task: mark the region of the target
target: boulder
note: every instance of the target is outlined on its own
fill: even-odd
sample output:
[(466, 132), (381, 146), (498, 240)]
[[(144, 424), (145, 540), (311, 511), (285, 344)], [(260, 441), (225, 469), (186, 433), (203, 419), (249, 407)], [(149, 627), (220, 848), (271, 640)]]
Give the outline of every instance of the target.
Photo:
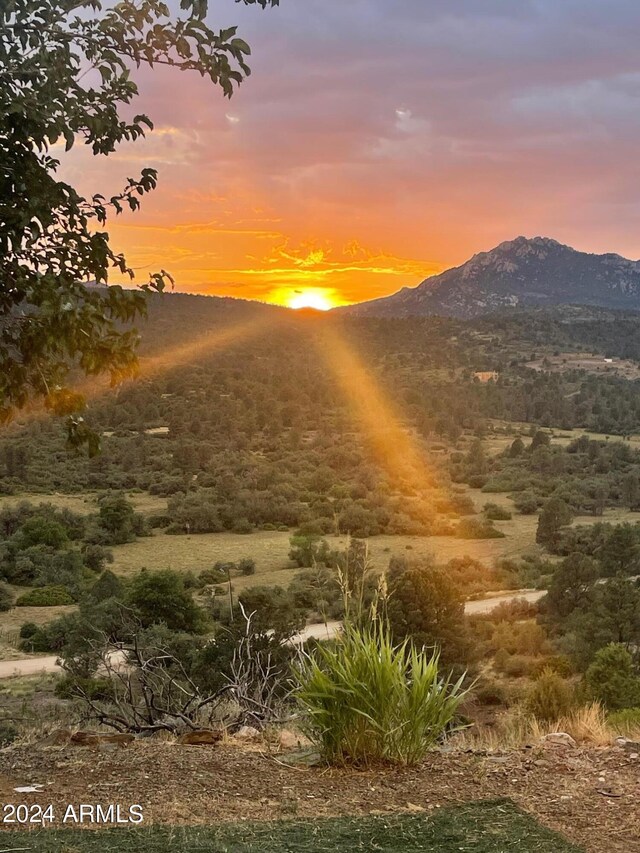
[(558, 748), (573, 749), (577, 748), (577, 743), (567, 732), (555, 732), (554, 733), (550, 733), (540, 738), (540, 743), (543, 747)]
[(283, 729), (279, 735), (279, 744), (281, 749), (301, 749), (311, 746), (311, 742), (302, 734), (298, 732), (286, 729)]
[(259, 739), (261, 736), (260, 730), (248, 725), (243, 725), (233, 734), (234, 739), (242, 741), (251, 741)]

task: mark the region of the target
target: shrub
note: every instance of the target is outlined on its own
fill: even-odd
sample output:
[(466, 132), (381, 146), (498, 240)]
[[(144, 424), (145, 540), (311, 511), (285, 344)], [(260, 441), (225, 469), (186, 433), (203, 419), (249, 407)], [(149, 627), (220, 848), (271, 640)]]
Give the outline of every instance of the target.
[(113, 701), (115, 693), (115, 686), (113, 681), (108, 678), (94, 678), (74, 677), (69, 675), (65, 675), (56, 683), (55, 690), (55, 694), (58, 698), (65, 699), (72, 699), (76, 698), (80, 695), (87, 697), (90, 701)]
[(485, 503), (484, 510), (485, 515), (490, 521), (501, 520), (511, 520), (512, 516), (512, 513), (500, 506), (494, 503)]
[(242, 534), (244, 535), (253, 533), (254, 528), (250, 521), (245, 517), (236, 520), (232, 525), (231, 532), (238, 534)]
[(463, 518), (459, 523), (456, 534), (459, 538), (470, 539), (481, 539), (504, 538), (505, 534), (494, 527), (491, 521), (472, 518)]
[(17, 599), (16, 606), (20, 607), (25, 606), (31, 606), (40, 607), (69, 605), (74, 603), (74, 598), (66, 587), (59, 585), (54, 586), (48, 586), (34, 589), (29, 592), (24, 594)]
[(185, 588), (182, 576), (176, 572), (168, 570), (153, 572), (142, 571), (131, 580), (127, 592), (127, 603), (135, 609), (137, 617), (145, 628), (163, 621), (170, 630), (201, 633), (207, 628), (204, 612), (194, 602), (191, 592)]
[(251, 558), (243, 558), (238, 562), (237, 567), (241, 574), (246, 576), (255, 574), (256, 570), (256, 562)]
[(14, 597), (10, 587), (6, 584), (0, 581), (0, 612), (5, 612), (11, 609), (14, 603)]
[(124, 585), (121, 579), (109, 570), (105, 570), (91, 587), (88, 593), (90, 599), (96, 602), (105, 601), (112, 598), (122, 599), (124, 595)]
[(575, 672), (571, 662), (570, 658), (565, 655), (558, 654), (543, 658), (539, 663), (534, 665), (531, 672), (532, 678), (538, 678), (546, 668), (554, 671), (560, 676), (564, 678), (568, 678)]
[(19, 635), (20, 639), (28, 639), (32, 637), (37, 633), (38, 629), (38, 624), (31, 622), (27, 622), (22, 625), (19, 631)]
[(527, 711), (538, 720), (553, 722), (569, 714), (573, 704), (573, 693), (570, 684), (551, 668), (545, 668), (534, 683), (527, 696), (526, 705)]
[(519, 654), (514, 654), (510, 655), (506, 650), (502, 649), (494, 656), (494, 667), (510, 678), (520, 678), (529, 676), (535, 663), (535, 659)]
[(426, 560), (414, 562), (394, 557), (390, 562), (387, 577), (389, 595), (386, 605), (390, 627), (394, 640), (400, 642), (407, 638), (417, 646), (438, 649), (444, 665), (462, 664), (466, 667), (474, 658), (464, 613), (464, 599), (460, 589), (447, 570), (435, 566)]
[(472, 488), (481, 489), (485, 486), (488, 480), (488, 476), (481, 474), (473, 474), (468, 477), (467, 481), (468, 485)]
[(228, 580), (225, 565), (233, 566), (233, 564), (224, 564), (218, 561), (213, 567), (202, 570), (198, 576), (199, 586), (202, 587), (226, 582)]
[(535, 494), (529, 491), (524, 491), (516, 494), (513, 498), (514, 505), (520, 514), (530, 515), (537, 512), (539, 504), (539, 499)]
[(509, 695), (505, 686), (498, 681), (490, 680), (486, 680), (475, 688), (473, 692), (473, 696), (481, 705), (490, 706), (507, 705), (509, 701)]
[(116, 493), (103, 496), (99, 501), (99, 509), (98, 522), (100, 526), (106, 533), (110, 544), (121, 544), (132, 541), (135, 537), (134, 521), (135, 513), (132, 505), (124, 495)]
[(113, 563), (114, 558), (112, 551), (98, 544), (90, 543), (86, 543), (82, 549), (82, 557), (84, 565), (96, 573), (102, 572), (105, 568), (107, 563)]
[(462, 678), (455, 683), (440, 678), (438, 655), (429, 656), (406, 641), (394, 646), (388, 628), (377, 622), (371, 626), (360, 628), (347, 624), (343, 633), (334, 645), (319, 645), (313, 654), (305, 658), (297, 670), (298, 688), (296, 698), (307, 716), (307, 731), (319, 747), (324, 758), (331, 763), (352, 763), (365, 766), (378, 761), (412, 764), (422, 759), (426, 752), (452, 725), (464, 693), (461, 689)]
[(613, 711), (640, 706), (640, 679), (635, 671), (632, 656), (622, 644), (611, 643), (597, 652), (592, 663), (587, 670), (585, 677), (586, 682), (594, 698), (600, 701), (608, 709)]

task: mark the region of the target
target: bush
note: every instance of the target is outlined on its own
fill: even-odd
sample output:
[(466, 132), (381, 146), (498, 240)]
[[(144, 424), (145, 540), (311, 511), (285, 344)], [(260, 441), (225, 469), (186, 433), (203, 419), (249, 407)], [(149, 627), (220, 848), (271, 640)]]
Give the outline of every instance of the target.
[(228, 580), (226, 572), (222, 563), (218, 562), (213, 567), (202, 570), (198, 576), (199, 586), (203, 587), (217, 584), (224, 583)]
[(489, 706), (507, 705), (509, 701), (509, 694), (505, 686), (498, 681), (488, 680), (474, 688), (473, 695), (477, 702), (482, 705)]
[(481, 539), (504, 538), (505, 534), (494, 527), (491, 521), (472, 518), (463, 518), (460, 522), (457, 529), (456, 534), (459, 538), (470, 539)]
[(241, 574), (247, 576), (255, 574), (256, 570), (256, 562), (251, 558), (243, 558), (238, 562), (237, 567)]
[(5, 612), (11, 609), (14, 603), (14, 596), (10, 588), (7, 584), (0, 582), (0, 612)]
[(592, 663), (587, 670), (585, 677), (586, 682), (593, 697), (599, 701), (609, 710), (615, 711), (640, 706), (640, 681), (633, 664), (633, 657), (622, 644), (611, 643), (597, 652)]
[(467, 482), (470, 487), (477, 489), (481, 489), (485, 486), (488, 481), (488, 476), (481, 474), (473, 474), (468, 477)]
[(250, 534), (253, 532), (254, 528), (250, 521), (246, 517), (235, 520), (231, 528), (231, 532), (244, 535)]
[(526, 710), (539, 721), (553, 722), (567, 715), (570, 711), (574, 701), (571, 687), (567, 681), (551, 668), (545, 668), (533, 685), (528, 694), (526, 701)]
[(163, 622), (171, 630), (192, 633), (203, 633), (207, 626), (204, 612), (194, 602), (191, 592), (185, 588), (182, 576), (176, 572), (168, 570), (154, 572), (142, 571), (131, 580), (127, 592), (127, 603), (135, 609), (137, 617), (145, 628)]
[(516, 494), (513, 498), (514, 505), (520, 514), (530, 515), (537, 512), (539, 505), (539, 499), (535, 494), (529, 491), (524, 491)]
[(27, 606), (42, 607), (68, 605), (73, 604), (75, 600), (67, 588), (60, 585), (48, 586), (34, 589), (29, 592), (24, 594), (17, 599), (16, 606), (20, 607)]
[(570, 658), (565, 655), (558, 654), (547, 657), (541, 660), (539, 664), (534, 665), (531, 672), (532, 678), (538, 678), (546, 668), (554, 671), (560, 676), (564, 678), (570, 677), (574, 671)]
[(102, 572), (105, 568), (107, 563), (113, 563), (114, 558), (112, 551), (98, 544), (86, 543), (82, 549), (82, 557), (84, 565), (96, 573)]
[(307, 717), (307, 732), (318, 745), (324, 758), (331, 763), (352, 763), (365, 766), (380, 761), (408, 764), (417, 763), (453, 723), (459, 705), (465, 694), (461, 689), (462, 678), (455, 683), (440, 678), (438, 655), (428, 656), (406, 641), (394, 647), (389, 630), (378, 622), (368, 628), (356, 628), (348, 624), (335, 645), (319, 645), (312, 656), (305, 658), (297, 671), (298, 686), (297, 699)]
[(510, 654), (504, 649), (500, 649), (494, 657), (494, 665), (497, 670), (510, 678), (521, 678), (530, 676), (532, 669), (535, 664), (535, 659), (519, 654)]
[(56, 683), (55, 690), (55, 694), (58, 698), (65, 699), (74, 699), (81, 695), (93, 701), (113, 701), (115, 693), (115, 686), (113, 681), (108, 678), (88, 678), (65, 675)]
[(500, 506), (494, 503), (485, 503), (484, 510), (485, 515), (490, 521), (501, 520), (511, 520), (512, 516), (512, 513)]

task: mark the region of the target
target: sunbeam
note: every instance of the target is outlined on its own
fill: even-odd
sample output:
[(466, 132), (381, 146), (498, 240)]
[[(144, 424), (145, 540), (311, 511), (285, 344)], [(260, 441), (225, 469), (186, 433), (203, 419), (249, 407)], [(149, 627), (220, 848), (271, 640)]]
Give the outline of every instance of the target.
[[(326, 361), (341, 389), (353, 413), (362, 427), (375, 461), (387, 474), (392, 482), (400, 486), (405, 494), (423, 497), (429, 492), (432, 498), (445, 499), (438, 472), (428, 459), (425, 450), (409, 427), (405, 426), (400, 415), (372, 373), (371, 369), (347, 340), (337, 324), (328, 321), (323, 327), (317, 340), (319, 351)], [(431, 505), (428, 515), (433, 516), (434, 509)]]
[[(269, 316), (234, 324), (218, 330), (209, 331), (184, 344), (179, 345), (154, 355), (140, 357), (135, 374), (114, 386), (107, 374), (85, 377), (80, 381), (72, 383), (69, 390), (73, 397), (81, 398), (85, 403), (98, 399), (116, 387), (120, 387), (128, 383), (154, 377), (173, 368), (214, 353), (222, 351), (265, 331), (274, 323), (273, 317)], [(12, 421), (4, 426), (4, 430), (19, 429), (26, 423), (52, 415), (52, 408), (43, 400), (39, 400), (20, 410)]]

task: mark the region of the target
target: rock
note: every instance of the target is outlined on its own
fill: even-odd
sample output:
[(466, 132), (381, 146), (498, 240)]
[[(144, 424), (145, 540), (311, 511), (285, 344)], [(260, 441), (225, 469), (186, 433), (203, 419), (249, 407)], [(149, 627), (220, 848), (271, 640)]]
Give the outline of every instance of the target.
[(577, 743), (567, 732), (555, 732), (543, 736), (540, 740), (540, 744), (544, 747), (558, 748), (573, 749), (577, 748)]
[(312, 767), (326, 765), (320, 753), (315, 750), (307, 748), (295, 751), (289, 751), (282, 755), (279, 761), (283, 764), (295, 767), (300, 766)]
[(109, 744), (122, 746), (126, 746), (135, 740), (135, 735), (128, 733), (111, 733), (89, 732), (80, 731), (71, 735), (69, 743), (80, 746), (92, 746), (97, 747), (103, 744)]
[(259, 739), (261, 736), (260, 730), (248, 725), (244, 725), (233, 734), (234, 739), (244, 741), (250, 741)]
[(185, 745), (212, 745), (216, 744), (222, 739), (223, 735), (221, 731), (208, 730), (207, 729), (190, 731), (183, 734), (178, 737), (178, 743)]
[(311, 746), (311, 742), (303, 735), (301, 733), (286, 729), (283, 729), (279, 735), (279, 744), (282, 749), (302, 749)]
[(616, 740), (616, 744), (626, 751), (632, 753), (636, 753), (640, 752), (640, 741), (634, 740), (624, 737), (618, 737)]

